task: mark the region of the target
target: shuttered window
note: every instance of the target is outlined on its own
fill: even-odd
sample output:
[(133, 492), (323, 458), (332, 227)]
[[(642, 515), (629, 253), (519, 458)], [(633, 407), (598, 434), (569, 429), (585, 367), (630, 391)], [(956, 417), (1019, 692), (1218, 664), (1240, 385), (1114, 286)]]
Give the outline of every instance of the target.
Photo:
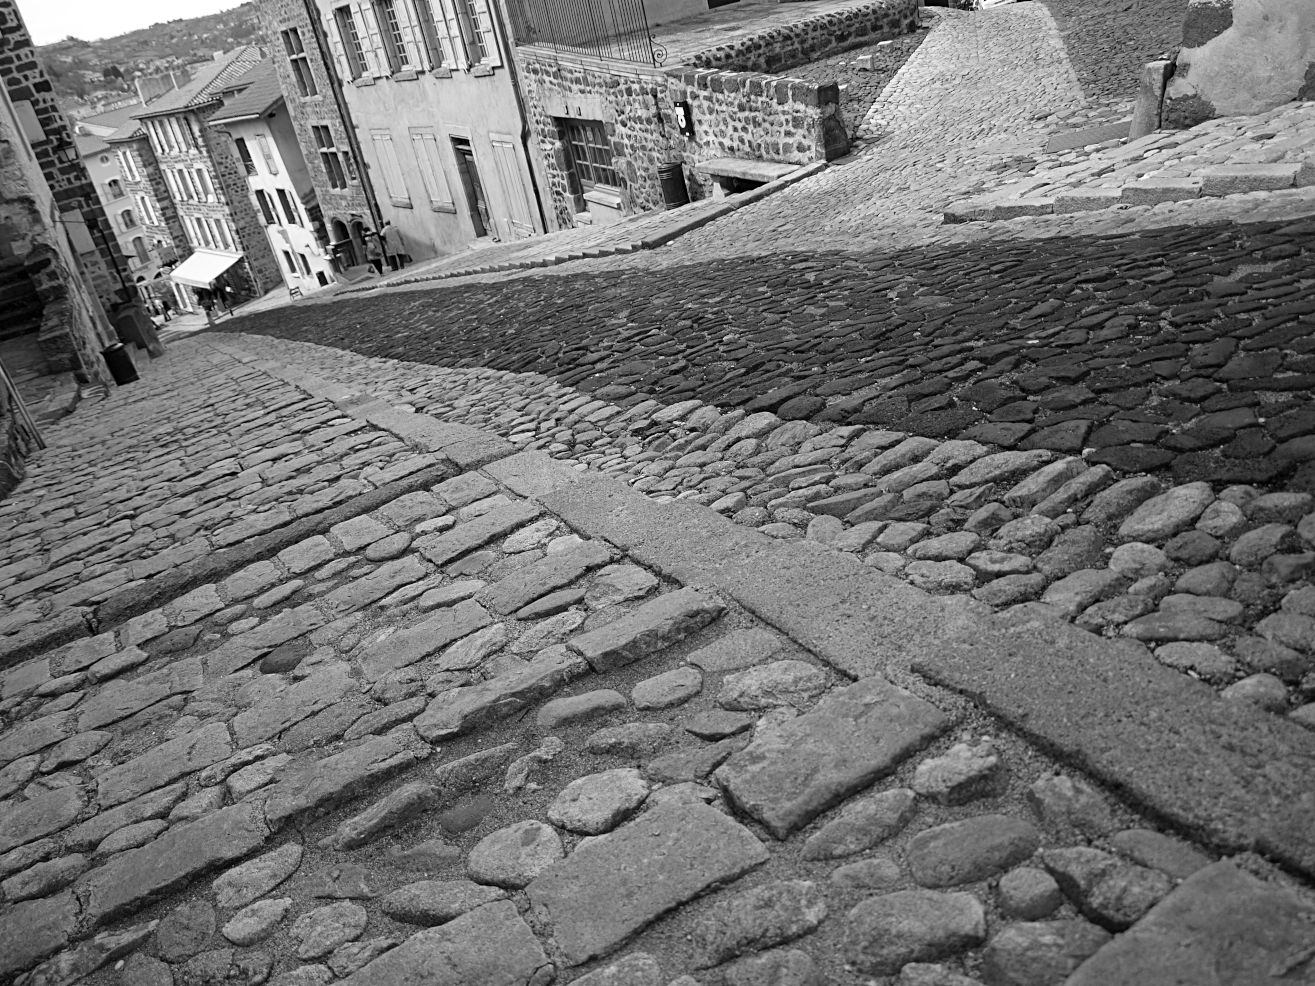
[(432, 131), (413, 129), (410, 133), (413, 149), (430, 208), (448, 210), (453, 209), (453, 199), (443, 164), (437, 135)]
[(341, 41), (350, 78), (357, 79), (364, 75), (366, 70), (364, 54), (359, 29), (350, 6), (344, 6), (334, 9), (334, 15)]
[(398, 155), (391, 133), (384, 131), (372, 131), (371, 135), (378, 162), (383, 175), (385, 190), (390, 200), (395, 204), (410, 207), (411, 201), (403, 176)]

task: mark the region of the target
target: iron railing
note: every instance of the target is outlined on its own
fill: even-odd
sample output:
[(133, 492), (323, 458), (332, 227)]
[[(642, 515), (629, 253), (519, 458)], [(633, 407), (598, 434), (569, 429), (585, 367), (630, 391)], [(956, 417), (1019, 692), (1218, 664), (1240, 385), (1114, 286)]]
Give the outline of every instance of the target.
[(21, 453), (25, 457), (46, 446), (33, 417), (23, 400), (3, 363), (0, 363), (0, 403), (3, 407), (0, 419), (12, 417), (14, 441), (21, 447)]
[(516, 43), (523, 45), (532, 44), (619, 60), (660, 66), (666, 56), (666, 50), (654, 40), (648, 23), (643, 0), (508, 0), (508, 8)]

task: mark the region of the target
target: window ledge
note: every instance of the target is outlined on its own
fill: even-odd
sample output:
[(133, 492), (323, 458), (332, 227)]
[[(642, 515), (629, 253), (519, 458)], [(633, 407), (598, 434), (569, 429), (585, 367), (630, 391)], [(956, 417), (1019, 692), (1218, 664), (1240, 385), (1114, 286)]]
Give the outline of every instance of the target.
[(322, 102), (324, 98), (323, 94), (317, 92), (317, 93), (299, 97), (302, 102)]
[(390, 198), (390, 204), (398, 208), (412, 209), (413, 207), (411, 200), (407, 199)]
[(405, 69), (394, 73), (391, 77), (393, 81), (398, 82), (414, 80), (418, 78), (418, 72), (413, 69)]
[(354, 79), (352, 84), (357, 87), (373, 86), (375, 83), (375, 79), (371, 76), (361, 76), (355, 79)]
[(440, 66), (433, 69), (431, 74), (438, 78), (453, 78), (453, 73), (450, 67)]
[(431, 203), (431, 210), (434, 212), (441, 213), (456, 214), (457, 210), (454, 204), (438, 203)]
[(472, 75), (478, 77), (486, 77), (495, 75), (495, 68), (491, 65), (481, 63), (473, 66), (471, 70)]
[(598, 205), (617, 210), (622, 209), (622, 200), (619, 192), (598, 185), (585, 191), (583, 197), (586, 203)]

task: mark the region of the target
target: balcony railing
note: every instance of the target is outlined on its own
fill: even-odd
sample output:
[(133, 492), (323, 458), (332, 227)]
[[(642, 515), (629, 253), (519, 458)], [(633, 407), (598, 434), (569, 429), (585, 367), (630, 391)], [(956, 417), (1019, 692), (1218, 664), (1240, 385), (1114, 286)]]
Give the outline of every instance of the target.
[(508, 0), (508, 9), (517, 43), (547, 46), (556, 49), (651, 65), (660, 65), (667, 55), (665, 49), (654, 41), (648, 23), (643, 0)]

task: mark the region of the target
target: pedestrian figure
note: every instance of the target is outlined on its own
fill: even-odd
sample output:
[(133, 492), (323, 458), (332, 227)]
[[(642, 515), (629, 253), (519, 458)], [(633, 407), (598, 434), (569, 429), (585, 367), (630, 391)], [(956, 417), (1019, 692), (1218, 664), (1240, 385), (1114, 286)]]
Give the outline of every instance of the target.
[(378, 233), (372, 232), (367, 234), (365, 246), (367, 261), (381, 277), (383, 273), (383, 265), (384, 251), (381, 239)]
[(385, 250), (391, 271), (396, 271), (405, 266), (404, 260), (405, 252), (404, 242), (400, 231), (389, 222), (385, 222), (382, 231)]

